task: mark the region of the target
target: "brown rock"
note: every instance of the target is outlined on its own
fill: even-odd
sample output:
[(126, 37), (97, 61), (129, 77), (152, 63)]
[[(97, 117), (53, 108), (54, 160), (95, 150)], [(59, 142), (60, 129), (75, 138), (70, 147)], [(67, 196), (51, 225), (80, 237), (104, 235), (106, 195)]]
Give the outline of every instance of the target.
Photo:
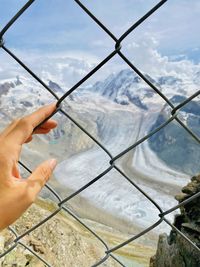
[[(150, 263), (150, 267), (200, 267), (200, 252), (176, 231), (173, 229), (168, 237), (166, 234), (160, 235), (156, 255), (151, 259)], [(198, 197), (186, 204), (180, 208), (181, 214), (176, 216), (174, 224), (177, 229), (179, 230), (188, 238), (198, 247), (200, 248), (200, 197)], [(200, 192), (200, 175), (192, 178), (190, 183), (182, 189), (182, 193), (176, 196), (176, 200), (180, 203), (185, 200), (197, 193)]]

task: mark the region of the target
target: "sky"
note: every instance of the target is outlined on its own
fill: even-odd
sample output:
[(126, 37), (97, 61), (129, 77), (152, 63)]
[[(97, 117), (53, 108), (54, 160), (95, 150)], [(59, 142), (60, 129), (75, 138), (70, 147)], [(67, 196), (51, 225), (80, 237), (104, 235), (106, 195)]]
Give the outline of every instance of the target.
[[(86, 71), (95, 64), (107, 56), (113, 49), (115, 44), (113, 40), (86, 14), (82, 10), (74, 0), (36, 0), (31, 6), (9, 30), (4, 37), (5, 44), (33, 66), (34, 59), (40, 57), (44, 67), (48, 57), (56, 57), (61, 61), (66, 57), (74, 58), (86, 61)], [(191, 60), (195, 63), (199, 63), (200, 59), (200, 40), (197, 26), (200, 25), (200, 0), (168, 0), (165, 4), (141, 25), (124, 40), (122, 44), (122, 50), (130, 59), (135, 61), (139, 65), (147, 63), (148, 69), (150, 64), (155, 64), (155, 60), (149, 57), (153, 57), (160, 60), (161, 63), (169, 61)], [(116, 37), (120, 37), (127, 29), (150, 9), (160, 1), (156, 0), (82, 0), (82, 3), (110, 29), (114, 33)], [(0, 0), (0, 29), (2, 29), (9, 20), (27, 1), (23, 0)], [(0, 61), (7, 61), (0, 52)], [(113, 66), (116, 65), (113, 60)]]
[[(7, 33), (5, 37), (5, 41), (9, 46), (22, 49), (32, 49), (51, 52), (61, 50), (88, 52), (93, 53), (97, 50), (98, 55), (102, 53), (104, 47), (112, 49), (114, 45), (112, 40), (84, 13), (74, 0), (45, 0), (36, 0), (32, 5)], [(169, 0), (133, 33), (128, 38), (124, 45), (139, 40), (143, 34), (154, 37), (159, 44), (158, 47), (159, 51), (166, 55), (171, 54), (179, 54), (191, 50), (196, 51), (200, 46), (200, 40), (197, 25), (200, 25), (200, 0)], [(131, 25), (151, 8), (160, 1), (153, 0), (90, 0), (86, 0), (82, 2), (118, 37)], [(0, 19), (0, 27), (2, 28), (6, 23), (27, 1), (22, 0), (0, 0), (0, 7), (1, 12)]]

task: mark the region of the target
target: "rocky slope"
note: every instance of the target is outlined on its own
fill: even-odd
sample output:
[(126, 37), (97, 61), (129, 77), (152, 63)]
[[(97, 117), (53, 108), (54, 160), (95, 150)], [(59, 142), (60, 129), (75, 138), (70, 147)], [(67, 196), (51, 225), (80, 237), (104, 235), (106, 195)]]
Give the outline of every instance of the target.
[[(150, 147), (157, 155), (161, 159), (169, 166), (174, 169), (188, 174), (193, 175), (200, 172), (199, 162), (200, 152), (200, 147), (196, 140), (192, 139), (194, 138), (176, 122), (172, 122), (149, 139), (149, 143)], [(189, 127), (193, 132), (196, 136), (200, 137), (200, 130), (199, 126), (200, 114), (200, 102), (197, 98), (183, 107), (179, 113), (179, 117), (183, 123)], [(165, 122), (170, 116), (169, 108), (165, 106), (162, 111), (159, 115), (155, 123), (150, 130), (156, 129), (160, 124)], [(175, 106), (184, 101), (186, 97), (180, 95), (176, 95), (171, 98), (171, 101)]]
[[(25, 244), (37, 254), (47, 261), (52, 267), (90, 267), (105, 256), (105, 247), (86, 229), (65, 212), (61, 212), (43, 225), (22, 239), (22, 243)], [(38, 199), (34, 205), (20, 218), (14, 226), (14, 227), (18, 234), (23, 233), (30, 228), (49, 215), (56, 209), (55, 203), (42, 199)], [(4, 257), (0, 259), (0, 267), (45, 267), (46, 265), (35, 257), (30, 251), (26, 250), (22, 245), (18, 245), (17, 247)], [(119, 251), (114, 255), (123, 261), (126, 259), (131, 262), (132, 266), (138, 266), (143, 267), (148, 265), (149, 258), (154, 251), (150, 247), (133, 244), (132, 243)], [(110, 228), (100, 224), (86, 220), (85, 223), (92, 228), (95, 232), (101, 236), (104, 241), (112, 247), (117, 244), (124, 241), (126, 237)], [(12, 243), (14, 236), (7, 230), (0, 233), (0, 254), (8, 248)], [(110, 258), (100, 266), (109, 267), (116, 267), (121, 266), (117, 262)]]
[[(200, 267), (200, 252), (196, 249), (187, 241), (173, 230), (172, 230), (169, 236), (165, 234), (160, 235), (157, 251), (156, 255), (151, 259), (151, 267)], [(194, 243), (200, 248), (200, 197), (198, 197), (181, 208), (181, 214), (176, 216), (175, 220), (174, 225)], [(196, 193), (200, 191), (200, 175), (198, 176), (194, 176), (189, 184), (182, 189), (182, 194), (176, 196), (176, 198), (180, 203)]]

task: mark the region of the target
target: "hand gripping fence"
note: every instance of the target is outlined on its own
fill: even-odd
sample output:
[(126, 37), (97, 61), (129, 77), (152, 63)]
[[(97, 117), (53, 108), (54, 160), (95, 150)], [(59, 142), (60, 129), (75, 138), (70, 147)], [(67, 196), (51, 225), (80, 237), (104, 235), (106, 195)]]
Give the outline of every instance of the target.
[[(168, 210), (164, 211), (162, 209), (158, 204), (131, 179), (118, 167), (115, 164), (116, 160), (135, 148), (155, 134), (173, 121), (175, 121), (187, 131), (199, 145), (200, 140), (178, 117), (178, 111), (193, 99), (200, 95), (200, 90), (175, 107), (166, 96), (145, 76), (142, 73), (121, 51), (123, 40), (162, 6), (169, 0), (162, 0), (137, 21), (126, 31), (118, 38), (79, 0), (73, 0), (91, 19), (94, 22), (113, 40), (114, 48), (112, 52), (84, 77), (69, 90), (60, 98), (30, 69), (11, 51), (6, 46), (3, 39), (4, 35), (8, 30), (29, 7), (30, 9), (35, 0), (29, 0), (16, 14), (0, 32), (0, 47), (16, 61), (34, 78), (47, 90), (50, 92), (57, 102), (57, 109), (48, 119), (57, 113), (59, 113), (66, 117), (98, 145), (110, 158), (109, 167), (96, 177), (73, 193), (67, 197), (63, 199), (59, 196), (57, 192), (46, 183), (46, 188), (57, 198), (57, 209), (50, 215), (46, 218), (42, 220), (36, 225), (19, 236), (14, 229), (10, 227), (9, 229), (15, 237), (13, 243), (0, 257), (1, 258), (10, 252), (19, 245), (25, 248), (47, 266), (52, 267), (44, 258), (28, 246), (23, 243), (23, 238), (44, 224), (62, 210), (66, 212), (76, 220), (100, 241), (105, 248), (105, 256), (93, 265), (93, 267), (98, 266), (105, 262), (109, 258), (111, 258), (117, 262), (121, 266), (126, 266), (112, 253), (149, 232), (164, 221), (178, 234), (188, 242), (189, 242), (192, 247), (197, 250), (200, 256), (200, 248), (191, 240), (170, 222), (165, 216), (197, 198), (200, 197), (200, 191), (186, 200)], [(106, 148), (74, 119), (66, 112), (62, 108), (62, 102), (74, 91), (102, 67), (114, 57), (117, 55), (126, 62), (128, 66), (166, 102), (171, 109), (171, 116), (167, 121), (132, 145), (118, 154), (113, 156)], [(156, 223), (145, 229), (141, 232), (122, 243), (110, 248), (102, 238), (97, 234), (84, 222), (67, 207), (65, 205), (68, 201), (96, 182), (113, 169), (120, 173), (122, 177), (127, 180), (130, 185), (134, 187), (155, 206), (155, 208), (160, 212)], [(19, 162), (20, 165), (31, 174), (31, 170), (21, 162)]]

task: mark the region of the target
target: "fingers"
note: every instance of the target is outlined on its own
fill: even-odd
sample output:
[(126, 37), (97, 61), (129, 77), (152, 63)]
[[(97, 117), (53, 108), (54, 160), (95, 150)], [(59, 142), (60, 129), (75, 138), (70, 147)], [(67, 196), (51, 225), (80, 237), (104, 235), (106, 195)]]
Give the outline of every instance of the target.
[[(19, 120), (16, 125), (12, 128), (8, 134), (8, 137), (12, 143), (20, 144), (21, 145), (26, 142), (28, 138), (32, 135), (34, 128), (47, 118), (55, 111), (56, 107), (56, 103), (50, 105), (48, 105), (39, 109), (33, 113)], [(44, 124), (45, 126), (42, 126), (35, 130), (40, 130), (44, 127), (44, 129), (48, 129), (52, 127), (55, 128), (56, 126), (55, 122), (51, 119), (50, 122), (45, 122)]]
[(54, 103), (43, 107), (39, 109), (33, 113), (25, 117), (25, 120), (26, 118), (28, 122), (29, 121), (33, 129), (37, 126), (43, 121), (47, 118), (55, 111), (56, 107), (56, 103)]
[(55, 120), (51, 120), (51, 119), (47, 121), (39, 127), (34, 131), (34, 134), (42, 134), (47, 133), (51, 130), (57, 127), (57, 122)]
[(31, 142), (33, 138), (32, 135), (24, 142), (27, 143)]
[(36, 169), (27, 180), (26, 180), (28, 184), (28, 188), (29, 192), (28, 193), (30, 198), (32, 198), (34, 202), (34, 200), (36, 196), (41, 190), (42, 188), (49, 179), (52, 173), (55, 168), (57, 163), (55, 159), (52, 159), (44, 162), (36, 168)]
[[(57, 127), (57, 122), (53, 120), (49, 120), (47, 121), (38, 128), (35, 129), (37, 130), (34, 130), (33, 134), (46, 134), (48, 133), (53, 129)], [(31, 142), (33, 138), (31, 134), (30, 138), (29, 136), (25, 142), (26, 143), (27, 143)]]

